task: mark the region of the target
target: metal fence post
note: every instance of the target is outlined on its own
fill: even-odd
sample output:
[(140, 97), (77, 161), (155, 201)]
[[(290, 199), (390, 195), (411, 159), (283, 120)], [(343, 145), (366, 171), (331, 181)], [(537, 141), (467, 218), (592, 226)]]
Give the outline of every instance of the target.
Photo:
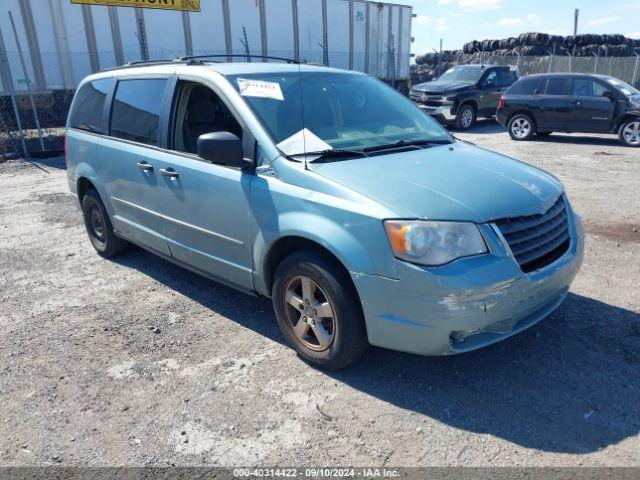
[(573, 73), (574, 64), (576, 53), (576, 48), (575, 44), (572, 51), (570, 54), (570, 67), (569, 72), (572, 73)]
[(29, 155), (24, 137), (24, 133), (19, 110), (17, 105), (14, 85), (11, 71), (5, 46), (4, 38), (0, 28), (0, 73), (3, 82), (10, 96), (18, 130), (24, 157), (28, 157)]
[(610, 56), (609, 59), (609, 75), (612, 75), (612, 70), (613, 56)]
[(597, 54), (592, 54), (595, 56), (594, 67), (594, 74), (597, 74), (598, 67), (599, 55), (599, 49)]
[(38, 133), (40, 146), (42, 151), (45, 151), (43, 136), (39, 117), (31, 89), (31, 82), (28, 74), (24, 57), (12, 13), (9, 11), (8, 13), (11, 25), (14, 33), (15, 41), (27, 86), (28, 93)]
[(518, 74), (521, 75), (522, 67), (522, 58), (523, 56), (521, 52), (521, 50), (520, 48), (517, 52), (517, 64)]
[(146, 32), (146, 28), (145, 23), (144, 14), (141, 8), (135, 7), (135, 15), (137, 27), (137, 35), (139, 44), (140, 52), (140, 59), (143, 61), (149, 61), (149, 53)]
[(638, 72), (640, 61), (640, 54), (636, 53), (635, 52), (635, 57), (636, 57), (635, 61), (634, 72), (633, 76), (632, 85), (635, 86), (637, 81), (638, 81)]
[(392, 88), (396, 89), (396, 81), (395, 58), (395, 48), (394, 37), (395, 36), (391, 35), (391, 47), (389, 51), (389, 57), (388, 61), (390, 65), (391, 72), (391, 84)]

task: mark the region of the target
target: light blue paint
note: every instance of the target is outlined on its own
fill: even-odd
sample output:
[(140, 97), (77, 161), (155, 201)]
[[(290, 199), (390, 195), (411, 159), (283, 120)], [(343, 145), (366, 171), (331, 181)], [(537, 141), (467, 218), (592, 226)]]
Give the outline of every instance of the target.
[[(544, 318), (560, 304), (581, 264), (584, 238), (580, 221), (566, 201), (570, 238), (570, 249), (549, 267), (525, 275), (491, 224), (495, 219), (544, 213), (564, 192), (559, 180), (534, 167), (463, 142), (326, 163), (297, 163), (281, 156), (262, 125), (224, 74), (288, 71), (297, 67), (263, 63), (213, 66), (196, 68), (178, 65), (148, 67), (97, 74), (84, 81), (115, 76), (120, 79), (144, 73), (167, 78), (183, 75), (212, 87), (255, 140), (269, 167), (253, 173), (203, 162), (192, 156), (178, 155), (165, 148), (154, 148), (110, 138), (107, 131), (94, 135), (72, 128), (67, 128), (67, 152), (69, 187), (74, 194), (81, 179), (91, 180), (101, 196), (119, 234), (179, 264), (255, 294), (270, 296), (267, 262), (271, 247), (283, 237), (300, 237), (315, 242), (333, 254), (350, 273), (362, 304), (370, 344), (404, 351), (436, 355), (457, 353), (498, 341)], [(394, 258), (382, 221), (393, 218), (476, 222), (490, 251), (486, 254), (465, 258), (434, 268), (411, 264)], [(179, 181), (158, 175), (160, 169), (170, 167), (181, 173)], [(513, 321), (511, 332), (491, 332), (492, 325)], [(143, 160), (153, 165), (153, 171), (143, 171), (135, 166)], [(462, 332), (466, 342), (451, 341), (452, 332)], [(304, 66), (303, 72), (328, 71), (319, 67)], [(167, 113), (171, 97), (159, 100)], [(398, 95), (397, 102), (408, 101)]]

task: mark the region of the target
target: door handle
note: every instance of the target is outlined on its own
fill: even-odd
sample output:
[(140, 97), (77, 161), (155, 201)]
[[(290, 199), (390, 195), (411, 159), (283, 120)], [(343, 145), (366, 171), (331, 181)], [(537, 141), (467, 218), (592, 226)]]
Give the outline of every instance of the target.
[(153, 170), (153, 166), (145, 161), (141, 162), (136, 163), (136, 166), (142, 170), (147, 171), (151, 171)]
[(159, 171), (161, 175), (171, 178), (178, 178), (180, 174), (171, 168), (163, 168), (159, 170)]
[(569, 102), (575, 105), (579, 106), (581, 105), (581, 101), (577, 100), (572, 100)]

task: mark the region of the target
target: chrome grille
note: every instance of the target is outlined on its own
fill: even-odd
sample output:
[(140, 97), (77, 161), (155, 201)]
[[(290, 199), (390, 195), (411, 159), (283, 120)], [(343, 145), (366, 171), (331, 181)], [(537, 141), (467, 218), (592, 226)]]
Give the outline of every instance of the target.
[(560, 258), (568, 249), (570, 242), (567, 215), (562, 195), (547, 212), (540, 214), (502, 219), (495, 222), (521, 268), (525, 272), (530, 272), (545, 267)]
[(410, 99), (416, 102), (424, 104), (428, 106), (435, 106), (433, 107), (441, 106), (443, 102), (443, 97), (440, 95), (431, 95), (425, 92), (415, 91), (410, 91)]

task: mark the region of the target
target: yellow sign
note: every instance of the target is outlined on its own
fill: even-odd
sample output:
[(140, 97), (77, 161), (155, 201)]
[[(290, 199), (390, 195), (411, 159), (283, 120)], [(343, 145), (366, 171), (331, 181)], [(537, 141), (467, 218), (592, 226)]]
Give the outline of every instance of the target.
[(103, 6), (130, 7), (149, 8), (156, 9), (189, 11), (196, 12), (200, 12), (200, 0), (71, 0), (71, 3), (76, 4), (81, 4)]

